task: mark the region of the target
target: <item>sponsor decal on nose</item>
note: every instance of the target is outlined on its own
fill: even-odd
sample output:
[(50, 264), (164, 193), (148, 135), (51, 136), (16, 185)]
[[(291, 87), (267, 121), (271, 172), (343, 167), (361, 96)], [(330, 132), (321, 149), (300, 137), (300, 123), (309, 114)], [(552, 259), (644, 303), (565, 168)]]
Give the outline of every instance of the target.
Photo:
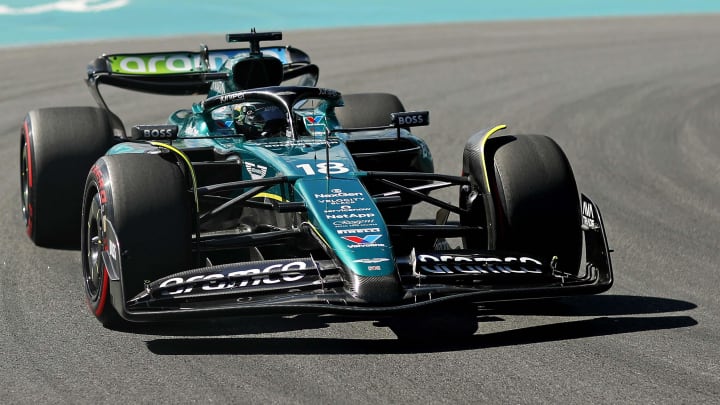
[(342, 238), (350, 242), (357, 244), (370, 244), (376, 242), (383, 235), (372, 235), (358, 236), (355, 235), (351, 236), (343, 236)]

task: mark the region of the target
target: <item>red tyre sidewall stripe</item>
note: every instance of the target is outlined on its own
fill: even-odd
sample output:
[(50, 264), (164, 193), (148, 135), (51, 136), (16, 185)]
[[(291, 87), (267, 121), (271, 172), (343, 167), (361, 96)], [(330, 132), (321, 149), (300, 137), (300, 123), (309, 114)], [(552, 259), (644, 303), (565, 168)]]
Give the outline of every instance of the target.
[(33, 225), (33, 210), (31, 198), (30, 198), (33, 194), (31, 190), (33, 186), (33, 175), (32, 164), (33, 160), (31, 142), (31, 138), (29, 130), (28, 122), (26, 119), (23, 125), (27, 160), (28, 180), (29, 196), (27, 203), (27, 220), (26, 231), (27, 235), (32, 237)]
[(27, 161), (28, 169), (28, 185), (31, 189), (33, 185), (32, 164), (32, 150), (30, 140), (31, 139), (27, 120), (24, 123), (24, 132), (26, 144)]
[(95, 312), (95, 316), (97, 317), (101, 316), (104, 310), (108, 293), (109, 285), (109, 279), (107, 267), (103, 266), (103, 277), (102, 288), (101, 292)]

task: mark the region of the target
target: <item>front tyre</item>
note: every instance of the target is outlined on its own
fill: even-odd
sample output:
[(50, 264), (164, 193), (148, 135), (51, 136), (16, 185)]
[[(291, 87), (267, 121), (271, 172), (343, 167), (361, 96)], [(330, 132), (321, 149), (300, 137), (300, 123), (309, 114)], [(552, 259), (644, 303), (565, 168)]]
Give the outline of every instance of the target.
[(114, 329), (120, 329), (126, 325), (110, 302), (109, 289), (109, 273), (102, 257), (103, 252), (108, 244), (102, 227), (103, 221), (103, 214), (100, 194), (94, 192), (90, 198), (89, 207), (83, 207), (83, 221), (86, 225), (82, 230), (82, 239), (81, 244), (83, 264), (83, 278), (85, 290), (86, 301), (90, 310), (104, 326)]
[[(145, 283), (188, 268), (191, 262), (192, 205), (184, 175), (177, 164), (158, 155), (140, 154), (103, 156), (92, 167), (86, 181), (83, 202), (81, 247), (85, 296), (90, 310), (103, 325), (112, 329), (125, 329), (129, 326), (112, 304), (120, 305), (143, 290)], [(120, 281), (122, 296), (113, 298), (110, 288), (110, 283)]]
[(490, 174), (490, 184), (494, 199), (498, 229), (497, 249), (508, 250), (532, 254), (540, 258), (545, 264), (557, 257), (558, 270), (574, 275), (578, 274), (581, 260), (582, 236), (580, 216), (579, 194), (572, 170), (567, 158), (555, 141), (544, 135), (516, 135), (491, 138), (487, 143), (486, 152)]

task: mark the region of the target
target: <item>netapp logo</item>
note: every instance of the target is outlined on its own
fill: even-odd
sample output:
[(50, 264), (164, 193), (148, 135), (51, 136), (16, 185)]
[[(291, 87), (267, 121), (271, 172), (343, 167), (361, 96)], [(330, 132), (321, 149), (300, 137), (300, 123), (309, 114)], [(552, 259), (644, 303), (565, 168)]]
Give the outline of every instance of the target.
[(375, 214), (371, 213), (366, 213), (364, 214), (333, 214), (327, 215), (325, 216), (329, 219), (347, 219), (366, 218), (371, 218), (375, 216)]

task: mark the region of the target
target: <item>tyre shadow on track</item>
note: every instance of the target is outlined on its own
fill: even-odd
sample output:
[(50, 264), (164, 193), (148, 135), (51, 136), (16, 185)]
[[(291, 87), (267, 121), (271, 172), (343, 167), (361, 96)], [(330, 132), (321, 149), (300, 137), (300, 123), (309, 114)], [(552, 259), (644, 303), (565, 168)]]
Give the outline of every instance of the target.
[[(683, 301), (662, 298), (614, 295), (600, 295), (587, 297), (580, 297), (506, 304), (479, 308), (478, 313), (480, 332), (468, 338), (457, 340), (435, 338), (420, 342), (412, 342), (390, 339), (259, 337), (232, 337), (227, 335), (241, 335), (327, 328), (333, 323), (353, 321), (358, 319), (321, 316), (312, 316), (260, 318), (229, 324), (224, 321), (187, 325), (156, 331), (155, 334), (175, 334), (187, 337), (154, 339), (146, 342), (149, 351), (158, 355), (234, 355), (339, 354), (394, 354), (456, 351), (530, 344), (649, 331), (691, 327), (699, 323), (690, 316), (636, 316), (641, 315), (684, 311), (696, 308), (694, 304)], [(482, 323), (503, 321), (502, 315), (529, 315), (573, 317), (595, 317), (590, 319), (572, 320), (515, 329), (508, 323), (508, 330), (482, 334)]]

